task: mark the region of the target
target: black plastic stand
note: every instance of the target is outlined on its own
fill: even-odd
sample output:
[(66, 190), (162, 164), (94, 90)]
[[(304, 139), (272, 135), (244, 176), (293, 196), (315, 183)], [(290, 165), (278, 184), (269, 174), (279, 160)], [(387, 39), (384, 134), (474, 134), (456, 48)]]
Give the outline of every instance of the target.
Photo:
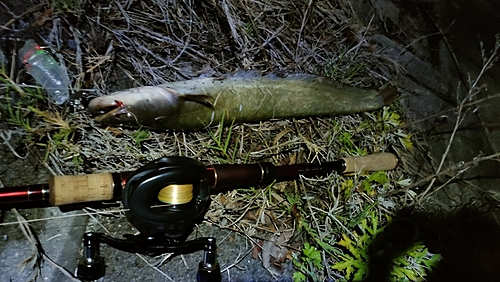
[(94, 233), (90, 232), (84, 234), (83, 243), (83, 251), (84, 257), (79, 262), (77, 270), (77, 277), (82, 280), (86, 281), (97, 280), (105, 275), (105, 263), (99, 252), (100, 243), (104, 243), (112, 247), (126, 252), (143, 254), (153, 256), (159, 255), (165, 253), (184, 254), (202, 250), (204, 251), (203, 259), (199, 265), (197, 277), (197, 281), (202, 282), (216, 282), (221, 281), (220, 267), (216, 260), (216, 239), (212, 237), (203, 237), (188, 241), (178, 242), (166, 237), (162, 233), (155, 236), (145, 236), (141, 234), (136, 236), (130, 235), (126, 235), (127, 239), (119, 239), (100, 233)]

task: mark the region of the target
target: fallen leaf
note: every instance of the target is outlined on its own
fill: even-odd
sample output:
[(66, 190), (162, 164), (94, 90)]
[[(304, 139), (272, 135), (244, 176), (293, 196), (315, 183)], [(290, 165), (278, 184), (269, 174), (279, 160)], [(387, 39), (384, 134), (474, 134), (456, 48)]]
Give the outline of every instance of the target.
[(263, 243), (263, 240), (261, 240), (256, 244), (254, 244), (254, 246), (252, 250), (252, 258), (257, 259), (258, 259), (259, 255), (261, 252), (262, 247)]
[(245, 214), (244, 218), (250, 220), (256, 220), (257, 218), (257, 216), (256, 211), (250, 210)]
[(297, 204), (293, 204), (291, 210), (292, 215), (293, 219), (297, 221), (298, 222), (299, 222), (301, 217), (300, 210), (298, 208)]
[(293, 234), (293, 231), (286, 231), (282, 232), (280, 236), (271, 238), (274, 241), (267, 241), (263, 243), (262, 248), (262, 262), (264, 267), (268, 269), (271, 265), (275, 268), (281, 268), (281, 264), (286, 261), (289, 250), (284, 245), (290, 238)]
[(52, 14), (52, 10), (53, 9), (49, 8), (42, 12), (37, 12), (33, 13), (34, 18), (35, 18), (33, 22), (31, 23), (31, 27), (40, 27), (44, 25), (47, 21), (51, 20)]

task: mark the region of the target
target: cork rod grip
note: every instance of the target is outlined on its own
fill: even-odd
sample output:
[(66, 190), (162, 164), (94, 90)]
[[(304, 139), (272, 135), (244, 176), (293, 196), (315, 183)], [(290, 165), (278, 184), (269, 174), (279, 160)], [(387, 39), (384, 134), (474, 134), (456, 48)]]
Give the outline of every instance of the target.
[(69, 176), (53, 176), (50, 180), (49, 185), (50, 189), (49, 196), (49, 203), (53, 206), (65, 205), (75, 203), (107, 200), (111, 200), (113, 196), (114, 185), (113, 178), (111, 173), (102, 173), (100, 174), (81, 175)]
[(344, 173), (348, 173), (360, 171), (382, 171), (391, 170), (397, 167), (398, 163), (398, 159), (397, 156), (391, 153), (380, 153), (364, 156), (354, 157), (348, 158), (344, 158), (345, 164), (346, 165)]

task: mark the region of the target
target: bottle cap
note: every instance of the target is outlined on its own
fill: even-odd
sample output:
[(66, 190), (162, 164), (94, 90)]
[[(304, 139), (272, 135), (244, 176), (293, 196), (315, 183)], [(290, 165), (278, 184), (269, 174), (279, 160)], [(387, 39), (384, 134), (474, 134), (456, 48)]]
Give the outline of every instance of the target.
[(40, 49), (40, 46), (32, 39), (28, 39), (30, 40), (27, 40), (24, 46), (19, 50), (18, 55), (19, 58), (23, 64), (26, 64), (29, 59), (31, 56), (35, 51)]

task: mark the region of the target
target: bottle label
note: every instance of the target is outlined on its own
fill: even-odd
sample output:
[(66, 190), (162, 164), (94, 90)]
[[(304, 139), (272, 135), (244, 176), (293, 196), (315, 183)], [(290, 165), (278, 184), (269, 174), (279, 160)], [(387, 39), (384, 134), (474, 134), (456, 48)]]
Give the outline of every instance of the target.
[(29, 65), (28, 60), (33, 56), (31, 55), (38, 54), (43, 54), (45, 51), (38, 45), (35, 46), (35, 47), (27, 51), (23, 58), (22, 62), (27, 65)]

